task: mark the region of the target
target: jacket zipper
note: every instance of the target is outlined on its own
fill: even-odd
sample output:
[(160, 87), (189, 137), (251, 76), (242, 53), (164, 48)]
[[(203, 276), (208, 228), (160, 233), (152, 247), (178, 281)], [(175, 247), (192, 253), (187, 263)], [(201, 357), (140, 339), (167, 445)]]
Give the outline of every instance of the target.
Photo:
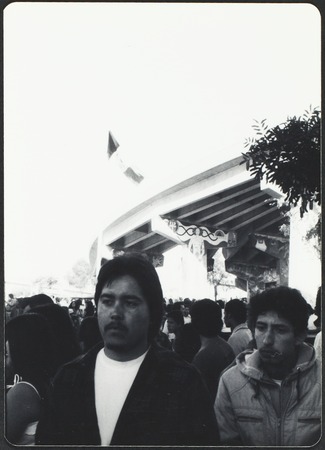
[(281, 422), (282, 422), (281, 418), (277, 418), (277, 442), (276, 446), (281, 445)]
[(282, 397), (283, 385), (286, 381), (286, 379), (281, 383), (280, 390), (280, 417), (278, 417), (277, 427), (278, 429), (278, 434), (277, 445), (285, 445), (282, 438), (283, 422), (290, 404), (292, 396), (293, 388), (292, 383), (291, 386), (291, 390), (288, 399), (287, 399), (284, 411), (283, 410), (283, 401)]

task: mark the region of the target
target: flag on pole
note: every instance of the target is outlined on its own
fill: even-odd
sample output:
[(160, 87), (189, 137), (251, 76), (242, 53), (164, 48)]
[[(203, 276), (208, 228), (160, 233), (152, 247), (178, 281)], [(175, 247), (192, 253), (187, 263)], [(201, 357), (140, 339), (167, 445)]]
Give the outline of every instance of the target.
[(124, 172), (126, 176), (134, 181), (134, 182), (139, 183), (145, 178), (140, 174), (140, 173), (136, 171), (131, 167), (129, 166)]
[(145, 178), (135, 168), (125, 162), (121, 157), (121, 156), (117, 150), (119, 146), (118, 142), (116, 140), (111, 132), (109, 130), (108, 143), (108, 148), (107, 153), (110, 160), (113, 154), (115, 156), (113, 158), (116, 163), (121, 171), (131, 180), (137, 184), (138, 184)]
[(108, 157), (110, 158), (115, 152), (119, 146), (118, 142), (116, 140), (110, 131), (109, 130), (108, 144), (108, 148), (107, 153), (108, 151)]

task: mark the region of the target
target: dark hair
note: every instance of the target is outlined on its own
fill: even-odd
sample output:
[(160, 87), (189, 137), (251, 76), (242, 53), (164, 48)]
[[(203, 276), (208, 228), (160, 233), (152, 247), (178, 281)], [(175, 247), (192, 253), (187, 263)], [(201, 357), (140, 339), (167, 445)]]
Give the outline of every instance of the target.
[(182, 358), (191, 363), (194, 357), (199, 350), (201, 346), (201, 342), (199, 333), (197, 331), (194, 327), (192, 323), (186, 323), (182, 328), (179, 338), (174, 342), (175, 347), (175, 351), (182, 356)]
[(174, 304), (173, 302), (172, 309), (172, 310), (179, 311), (181, 311), (183, 303), (181, 302), (175, 302)]
[(245, 303), (238, 299), (232, 299), (225, 304), (225, 313), (227, 313), (231, 314), (238, 323), (242, 323), (246, 322), (247, 318), (247, 308)]
[(83, 319), (80, 325), (78, 336), (80, 345), (82, 346), (82, 351), (85, 353), (93, 347), (98, 343), (102, 341), (102, 337), (99, 328), (97, 317), (93, 316), (88, 316)]
[(35, 313), (29, 313), (12, 318), (6, 325), (5, 334), (6, 341), (8, 341), (13, 371), (23, 378), (23, 380), (29, 382), (35, 386), (41, 396), (43, 396), (55, 371), (53, 360), (54, 356), (53, 336), (48, 323), (46, 319), (40, 315)]
[(55, 303), (36, 307), (28, 313), (34, 312), (39, 314), (46, 318), (51, 329), (52, 330), (56, 354), (54, 361), (57, 368), (63, 364), (68, 362), (76, 357), (80, 354), (80, 349), (73, 325), (68, 311)]
[(201, 336), (208, 337), (214, 337), (220, 334), (221, 330), (223, 326), (222, 316), (222, 312), (220, 307), (217, 303), (210, 299), (204, 299), (197, 301), (193, 304), (190, 312), (191, 316), (191, 321), (194, 327)]
[(155, 338), (159, 331), (161, 324), (163, 313), (163, 297), (162, 290), (158, 275), (154, 267), (144, 256), (137, 254), (124, 254), (106, 262), (101, 268), (98, 277), (94, 299), (96, 306), (97, 306), (100, 295), (104, 286), (118, 278), (125, 275), (129, 275), (135, 279), (139, 285), (147, 302), (149, 310), (151, 321), (148, 332), (148, 338), (150, 342)]
[(85, 302), (84, 317), (90, 317), (94, 316), (95, 312), (95, 308), (91, 300), (86, 300)]
[(170, 318), (174, 320), (177, 324), (183, 326), (184, 324), (184, 317), (182, 311), (178, 309), (173, 309), (167, 313), (167, 319)]
[(271, 288), (255, 295), (251, 299), (248, 308), (249, 327), (254, 330), (258, 316), (268, 311), (276, 311), (281, 316), (290, 322), (293, 326), (295, 334), (298, 334), (306, 331), (308, 326), (308, 321), (309, 315), (307, 302), (298, 290), (284, 286)]
[(41, 293), (41, 294), (34, 295), (30, 297), (28, 297), (24, 299), (25, 303), (24, 307), (29, 306), (31, 309), (38, 306), (50, 304), (54, 304), (52, 298), (45, 294)]

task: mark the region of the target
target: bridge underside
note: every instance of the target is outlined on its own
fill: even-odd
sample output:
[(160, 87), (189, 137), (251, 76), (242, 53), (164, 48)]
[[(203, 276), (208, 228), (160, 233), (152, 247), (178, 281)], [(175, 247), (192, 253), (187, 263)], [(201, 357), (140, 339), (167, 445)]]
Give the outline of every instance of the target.
[(103, 246), (116, 252), (139, 252), (147, 254), (158, 265), (162, 263), (164, 253), (177, 245), (188, 245), (195, 232), (204, 243), (204, 249), (207, 259), (207, 269), (211, 270), (213, 262), (212, 258), (218, 247), (222, 247), (227, 271), (236, 275), (238, 280), (238, 286), (246, 289), (263, 288), (268, 284), (286, 284), (288, 267), (288, 238), (278, 229), (288, 220), (278, 208), (275, 199), (279, 194), (262, 186), (260, 181), (252, 178), (246, 170), (240, 157), (202, 173), (168, 189), (131, 210), (105, 229), (103, 236)]

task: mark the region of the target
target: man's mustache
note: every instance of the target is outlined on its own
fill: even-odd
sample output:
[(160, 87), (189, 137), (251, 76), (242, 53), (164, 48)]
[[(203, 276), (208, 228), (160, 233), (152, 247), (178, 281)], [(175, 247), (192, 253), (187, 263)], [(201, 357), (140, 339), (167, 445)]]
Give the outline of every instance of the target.
[(119, 322), (110, 322), (104, 326), (104, 330), (106, 333), (106, 331), (114, 329), (115, 330), (126, 331), (128, 330), (126, 326)]
[(268, 354), (268, 355), (273, 358), (284, 355), (282, 353), (271, 349), (265, 348), (261, 348), (260, 351), (260, 353)]

